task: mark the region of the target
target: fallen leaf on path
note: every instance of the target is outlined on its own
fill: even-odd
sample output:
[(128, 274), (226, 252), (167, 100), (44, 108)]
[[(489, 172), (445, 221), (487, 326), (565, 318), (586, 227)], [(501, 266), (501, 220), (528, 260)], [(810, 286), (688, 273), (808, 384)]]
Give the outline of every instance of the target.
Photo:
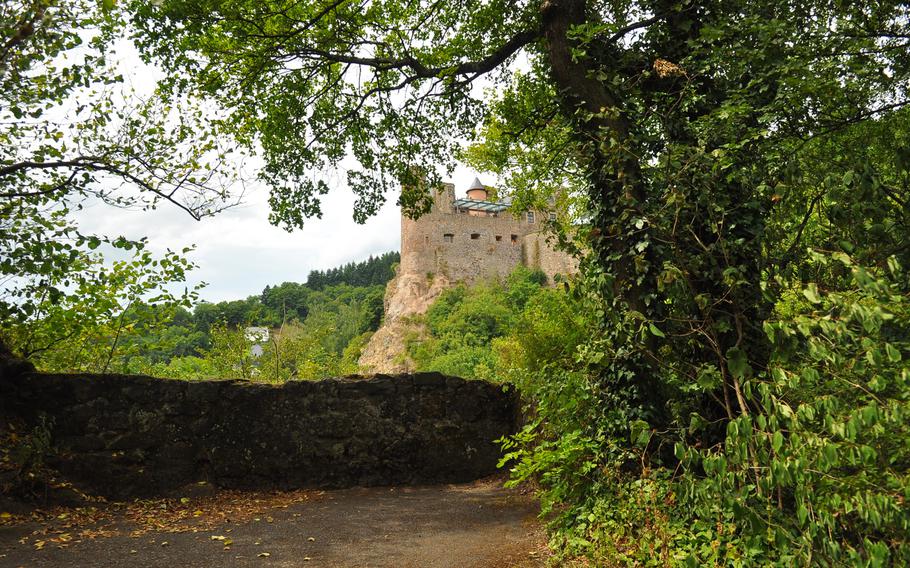
[(272, 491), (252, 491), (220, 490), (213, 495), (196, 498), (148, 499), (129, 502), (106, 502), (98, 498), (87, 497), (82, 506), (56, 506), (35, 509), (25, 514), (16, 514), (6, 511), (0, 512), (0, 526), (14, 526), (32, 522), (40, 526), (30, 537), (21, 539), (22, 544), (39, 539), (46, 544), (65, 543), (74, 538), (91, 539), (124, 534), (134, 538), (156, 533), (177, 533), (221, 530), (229, 533), (229, 528), (221, 528), (227, 523), (236, 524), (258, 520), (277, 521), (267, 514), (294, 504), (308, 501), (314, 493), (310, 491), (298, 490), (284, 492)]

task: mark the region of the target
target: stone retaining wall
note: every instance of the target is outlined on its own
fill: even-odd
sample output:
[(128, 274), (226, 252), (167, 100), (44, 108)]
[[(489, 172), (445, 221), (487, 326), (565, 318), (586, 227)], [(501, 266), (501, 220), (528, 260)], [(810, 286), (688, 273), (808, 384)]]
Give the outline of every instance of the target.
[(430, 373), (354, 379), (292, 382), (279, 386), (233, 381), (178, 381), (139, 376), (103, 375), (60, 375), (26, 372), (0, 375), (0, 419), (23, 419), (34, 425), (47, 416), (54, 447), (48, 461), (79, 488), (114, 498), (164, 494), (200, 480), (224, 487), (251, 488), (339, 487), (343, 486), (457, 482), (475, 479), (494, 472), (500, 452), (494, 440), (515, 430), (517, 400), (513, 392), (499, 386)]

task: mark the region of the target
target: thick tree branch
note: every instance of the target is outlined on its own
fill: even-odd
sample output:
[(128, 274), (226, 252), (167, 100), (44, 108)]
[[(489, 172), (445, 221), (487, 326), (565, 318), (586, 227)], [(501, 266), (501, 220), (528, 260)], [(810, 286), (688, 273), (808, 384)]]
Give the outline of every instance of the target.
[(576, 58), (569, 38), (571, 29), (586, 23), (586, 4), (584, 0), (547, 0), (542, 7), (545, 35), (548, 46), (548, 54), (553, 78), (571, 106), (585, 110), (591, 115), (590, 122), (599, 127), (607, 128), (615, 133), (621, 140), (628, 135), (628, 127), (616, 112), (618, 106), (617, 99), (602, 82), (593, 77), (593, 69), (588, 66), (584, 58)]
[(299, 58), (351, 64), (367, 67), (381, 72), (394, 70), (409, 71), (411, 76), (417, 79), (427, 79), (454, 76), (482, 74), (492, 71), (525, 46), (539, 38), (541, 34), (538, 30), (526, 30), (516, 34), (494, 51), (482, 59), (475, 61), (463, 62), (455, 65), (428, 67), (412, 56), (397, 58), (382, 58), (364, 57), (311, 48), (295, 51), (288, 54)]

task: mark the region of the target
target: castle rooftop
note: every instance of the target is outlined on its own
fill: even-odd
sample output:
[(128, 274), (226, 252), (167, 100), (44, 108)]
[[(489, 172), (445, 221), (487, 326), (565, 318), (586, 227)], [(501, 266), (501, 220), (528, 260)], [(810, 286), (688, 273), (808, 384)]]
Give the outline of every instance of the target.
[(464, 198), (454, 200), (453, 206), (458, 209), (462, 209), (498, 213), (504, 211), (509, 208), (509, 204), (501, 201), (495, 202), (465, 198)]

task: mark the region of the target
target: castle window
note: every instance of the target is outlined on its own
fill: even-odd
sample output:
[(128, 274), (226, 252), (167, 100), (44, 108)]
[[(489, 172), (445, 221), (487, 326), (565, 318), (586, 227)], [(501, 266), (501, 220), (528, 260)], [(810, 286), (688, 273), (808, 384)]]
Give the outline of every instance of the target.
[(502, 241), (502, 236), (500, 235), (496, 235), (495, 238), (496, 241), (498, 242)]
[(429, 244), (429, 236), (425, 235), (425, 244)]
[(444, 242), (448, 242), (449, 243), (453, 242), (454, 238), (454, 235), (452, 234), (444, 234)]
[(534, 224), (535, 222), (535, 215), (533, 211), (528, 211), (526, 214), (527, 223), (530, 224)]
[(511, 243), (513, 244), (517, 244), (518, 240), (518, 236), (516, 234), (512, 234), (511, 237)]
[(470, 237), (473, 240), (477, 240), (480, 238), (480, 234), (478, 233), (472, 233)]

